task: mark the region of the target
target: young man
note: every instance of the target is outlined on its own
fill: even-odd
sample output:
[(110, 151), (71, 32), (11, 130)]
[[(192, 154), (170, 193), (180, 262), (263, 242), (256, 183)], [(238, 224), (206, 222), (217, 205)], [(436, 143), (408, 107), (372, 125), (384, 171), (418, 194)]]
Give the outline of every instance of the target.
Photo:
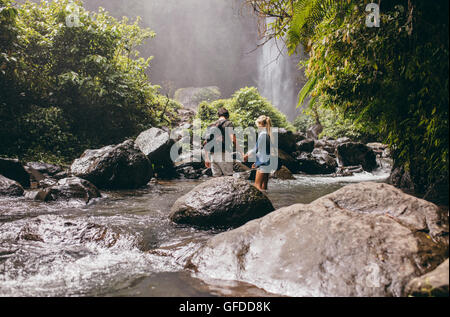
[[(238, 151), (243, 154), (237, 142), (236, 137), (232, 129), (233, 125), (229, 118), (229, 114), (228, 110), (224, 108), (220, 108), (218, 111), (218, 115), (219, 119), (207, 129), (216, 128), (215, 134), (208, 130), (208, 133), (215, 139), (208, 142), (209, 146), (205, 147), (205, 166), (211, 169), (214, 177), (229, 176), (233, 175), (233, 160), (232, 156), (233, 150), (233, 145), (235, 145)], [(213, 143), (216, 145), (212, 147)]]

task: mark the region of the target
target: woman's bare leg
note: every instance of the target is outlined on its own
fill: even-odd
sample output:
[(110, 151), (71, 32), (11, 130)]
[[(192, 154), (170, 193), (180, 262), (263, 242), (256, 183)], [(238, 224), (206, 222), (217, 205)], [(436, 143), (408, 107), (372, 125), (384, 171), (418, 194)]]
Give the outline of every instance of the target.
[(263, 190), (263, 188), (264, 174), (257, 170), (255, 180), (255, 187), (260, 190)]
[(262, 184), (262, 188), (263, 190), (267, 190), (268, 187), (269, 175), (268, 173), (264, 173), (263, 176)]

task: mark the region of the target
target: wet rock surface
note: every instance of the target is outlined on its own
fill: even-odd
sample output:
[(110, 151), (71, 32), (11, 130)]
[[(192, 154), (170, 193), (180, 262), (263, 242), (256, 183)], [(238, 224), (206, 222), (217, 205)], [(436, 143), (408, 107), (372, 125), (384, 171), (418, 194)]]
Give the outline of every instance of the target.
[(366, 145), (359, 143), (352, 142), (349, 142), (338, 145), (336, 149), (337, 155), (339, 160), (343, 166), (347, 166), (362, 165), (365, 171), (371, 172), (373, 170), (378, 166), (375, 153), (371, 148)]
[(21, 196), (24, 194), (24, 190), (22, 186), (16, 181), (12, 180), (1, 175), (0, 176), (0, 195), (9, 196)]
[(212, 238), (191, 257), (187, 267), (208, 278), (243, 281), (277, 294), (293, 296), (406, 296), (405, 286), (412, 279), (432, 270), (448, 256), (448, 216), (440, 215), (437, 206), (403, 193), (389, 184), (362, 183), (347, 186), (310, 204), (298, 204), (279, 209), (262, 218), (250, 222), (237, 229), (220, 234)]
[(22, 187), (26, 188), (30, 188), (30, 177), (19, 160), (16, 159), (0, 158), (0, 174), (6, 177), (19, 183)]
[(306, 139), (296, 143), (296, 151), (301, 152), (306, 152), (311, 153), (314, 149), (315, 145), (315, 141), (312, 139)]
[(296, 158), (299, 163), (299, 170), (307, 174), (331, 174), (335, 172), (338, 165), (335, 159), (326, 151), (322, 149), (317, 148), (311, 153), (303, 153)]
[(178, 199), (172, 207), (169, 218), (176, 223), (183, 224), (187, 224), (202, 228), (230, 228), (239, 226), (249, 221), (263, 216), (273, 211), (274, 209), (269, 199), (247, 181), (233, 177), (221, 177), (209, 180), (196, 187), (191, 191)]
[(64, 168), (58, 165), (51, 164), (47, 163), (37, 162), (30, 162), (26, 164), (26, 167), (32, 168), (34, 170), (46, 176), (54, 176), (64, 171)]
[(117, 228), (112, 228), (99, 224), (87, 222), (71, 221), (65, 221), (61, 218), (53, 216), (46, 216), (33, 219), (27, 221), (20, 230), (17, 235), (17, 240), (31, 241), (47, 243), (53, 243), (81, 245), (89, 243), (94, 243), (102, 247), (109, 248), (113, 247), (124, 238), (132, 241), (130, 248), (135, 245), (138, 246), (138, 240), (127, 235), (128, 234)]
[(449, 297), (449, 261), (448, 259), (445, 261), (434, 270), (422, 276), (418, 277), (414, 279), (409, 282), (406, 288), (406, 292), (409, 296), (420, 297)]
[(292, 173), (296, 173), (300, 172), (300, 165), (298, 161), (293, 157), (291, 155), (280, 149), (279, 151), (278, 149), (278, 165), (280, 169), (282, 166), (286, 166)]
[(154, 172), (157, 173), (159, 178), (171, 178), (176, 177), (176, 175), (173, 162), (170, 156), (170, 151), (175, 142), (175, 141), (170, 138), (169, 132), (158, 128), (152, 128), (143, 132), (136, 138), (135, 143), (148, 158), (154, 167)]
[(71, 167), (71, 173), (76, 176), (88, 180), (97, 187), (101, 189), (133, 189), (141, 187), (147, 184), (153, 176), (153, 172), (151, 164), (147, 157), (142, 153), (132, 140), (128, 140), (121, 144), (108, 146), (95, 150), (88, 150), (78, 159), (74, 161)]
[(288, 153), (293, 153), (296, 149), (296, 143), (304, 139), (304, 136), (292, 132), (283, 128), (279, 128), (274, 134), (274, 137), (278, 137), (278, 148)]
[(86, 203), (95, 198), (101, 197), (101, 195), (97, 188), (91, 183), (88, 181), (80, 178), (74, 177), (62, 179), (55, 185), (51, 187), (46, 190), (49, 196), (45, 196), (45, 200), (75, 199), (79, 199), (85, 201)]
[(276, 179), (285, 180), (291, 180), (295, 179), (295, 178), (291, 172), (287, 167), (283, 166), (278, 170), (271, 174), (271, 176)]

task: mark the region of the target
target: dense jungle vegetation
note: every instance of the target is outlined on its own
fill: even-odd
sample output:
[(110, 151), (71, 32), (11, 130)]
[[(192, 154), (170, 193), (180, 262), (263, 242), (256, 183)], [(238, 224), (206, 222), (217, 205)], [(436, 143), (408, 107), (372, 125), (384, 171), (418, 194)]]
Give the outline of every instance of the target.
[(0, 0), (0, 121), (0, 154), (27, 159), (54, 161), (69, 161), (86, 149), (119, 142), (125, 138), (134, 136), (151, 126), (169, 125), (179, 104), (157, 93), (159, 87), (151, 84), (145, 72), (151, 59), (141, 58), (136, 48), (144, 41), (155, 36), (154, 32), (139, 27), (139, 21), (116, 20), (103, 10), (93, 13), (79, 7), (79, 26), (69, 27), (67, 21), (75, 22), (67, 8), (69, 1), (63, 0), (36, 4), (28, 2), (18, 7), (8, 0)]
[[(306, 72), (309, 80), (299, 95), (299, 106), (309, 99), (306, 112), (315, 119), (320, 112), (337, 117), (335, 126), (328, 124), (328, 134), (340, 134), (340, 130), (352, 130), (357, 134), (377, 134), (380, 140), (390, 144), (396, 166), (402, 166), (410, 173), (417, 193), (428, 197), (448, 195), (448, 173), (449, 155), (448, 122), (449, 96), (448, 87), (449, 71), (449, 2), (445, 0), (433, 1), (407, 0), (378, 1), (380, 12), (380, 27), (367, 27), (366, 22), (367, 15), (366, 6), (371, 1), (341, 0), (253, 0), (249, 2), (264, 22), (268, 16), (273, 21), (264, 27), (266, 38), (277, 38), (284, 41), (291, 54), (303, 46), (309, 54), (309, 58), (298, 65)], [(302, 126), (305, 119), (298, 120), (298, 125)]]
[[(303, 47), (309, 55), (307, 60), (299, 61), (299, 68), (310, 78), (299, 95), (299, 106), (306, 107), (305, 114), (294, 123), (297, 129), (304, 130), (319, 120), (324, 127), (324, 135), (337, 137), (345, 135), (361, 139), (373, 136), (390, 145), (396, 166), (402, 166), (410, 173), (417, 193), (429, 198), (448, 194), (449, 145), (448, 140), (448, 71), (449, 49), (448, 34), (449, 2), (445, 0), (432, 1), (402, 0), (380, 1), (380, 27), (366, 27), (368, 0), (247, 0), (261, 20), (261, 29), (266, 40), (276, 38), (284, 43), (292, 55)], [(80, 6), (80, 27), (69, 27), (66, 23), (70, 16), (66, 9), (68, 0), (19, 5), (9, 0), (0, 0), (0, 155), (25, 159), (67, 162), (86, 149), (119, 142), (152, 126), (170, 125), (176, 118), (176, 109), (181, 105), (158, 93), (159, 87), (152, 84), (145, 72), (152, 60), (140, 57), (137, 46), (156, 35), (151, 30), (139, 28), (139, 21), (117, 20), (103, 10), (88, 12)], [(218, 105), (228, 105), (237, 124), (253, 124), (254, 116), (264, 111), (273, 118), (276, 125), (292, 129), (291, 124), (252, 88), (244, 88), (231, 98), (201, 105), (198, 116), (208, 121)]]

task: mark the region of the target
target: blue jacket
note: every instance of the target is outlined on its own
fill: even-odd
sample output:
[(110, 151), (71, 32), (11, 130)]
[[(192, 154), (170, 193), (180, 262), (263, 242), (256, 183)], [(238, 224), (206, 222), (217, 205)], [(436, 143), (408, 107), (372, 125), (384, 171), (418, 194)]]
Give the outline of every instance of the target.
[(256, 153), (256, 159), (255, 166), (258, 168), (262, 166), (266, 166), (270, 165), (271, 142), (270, 138), (265, 129), (259, 133), (255, 148), (249, 152), (254, 153)]

